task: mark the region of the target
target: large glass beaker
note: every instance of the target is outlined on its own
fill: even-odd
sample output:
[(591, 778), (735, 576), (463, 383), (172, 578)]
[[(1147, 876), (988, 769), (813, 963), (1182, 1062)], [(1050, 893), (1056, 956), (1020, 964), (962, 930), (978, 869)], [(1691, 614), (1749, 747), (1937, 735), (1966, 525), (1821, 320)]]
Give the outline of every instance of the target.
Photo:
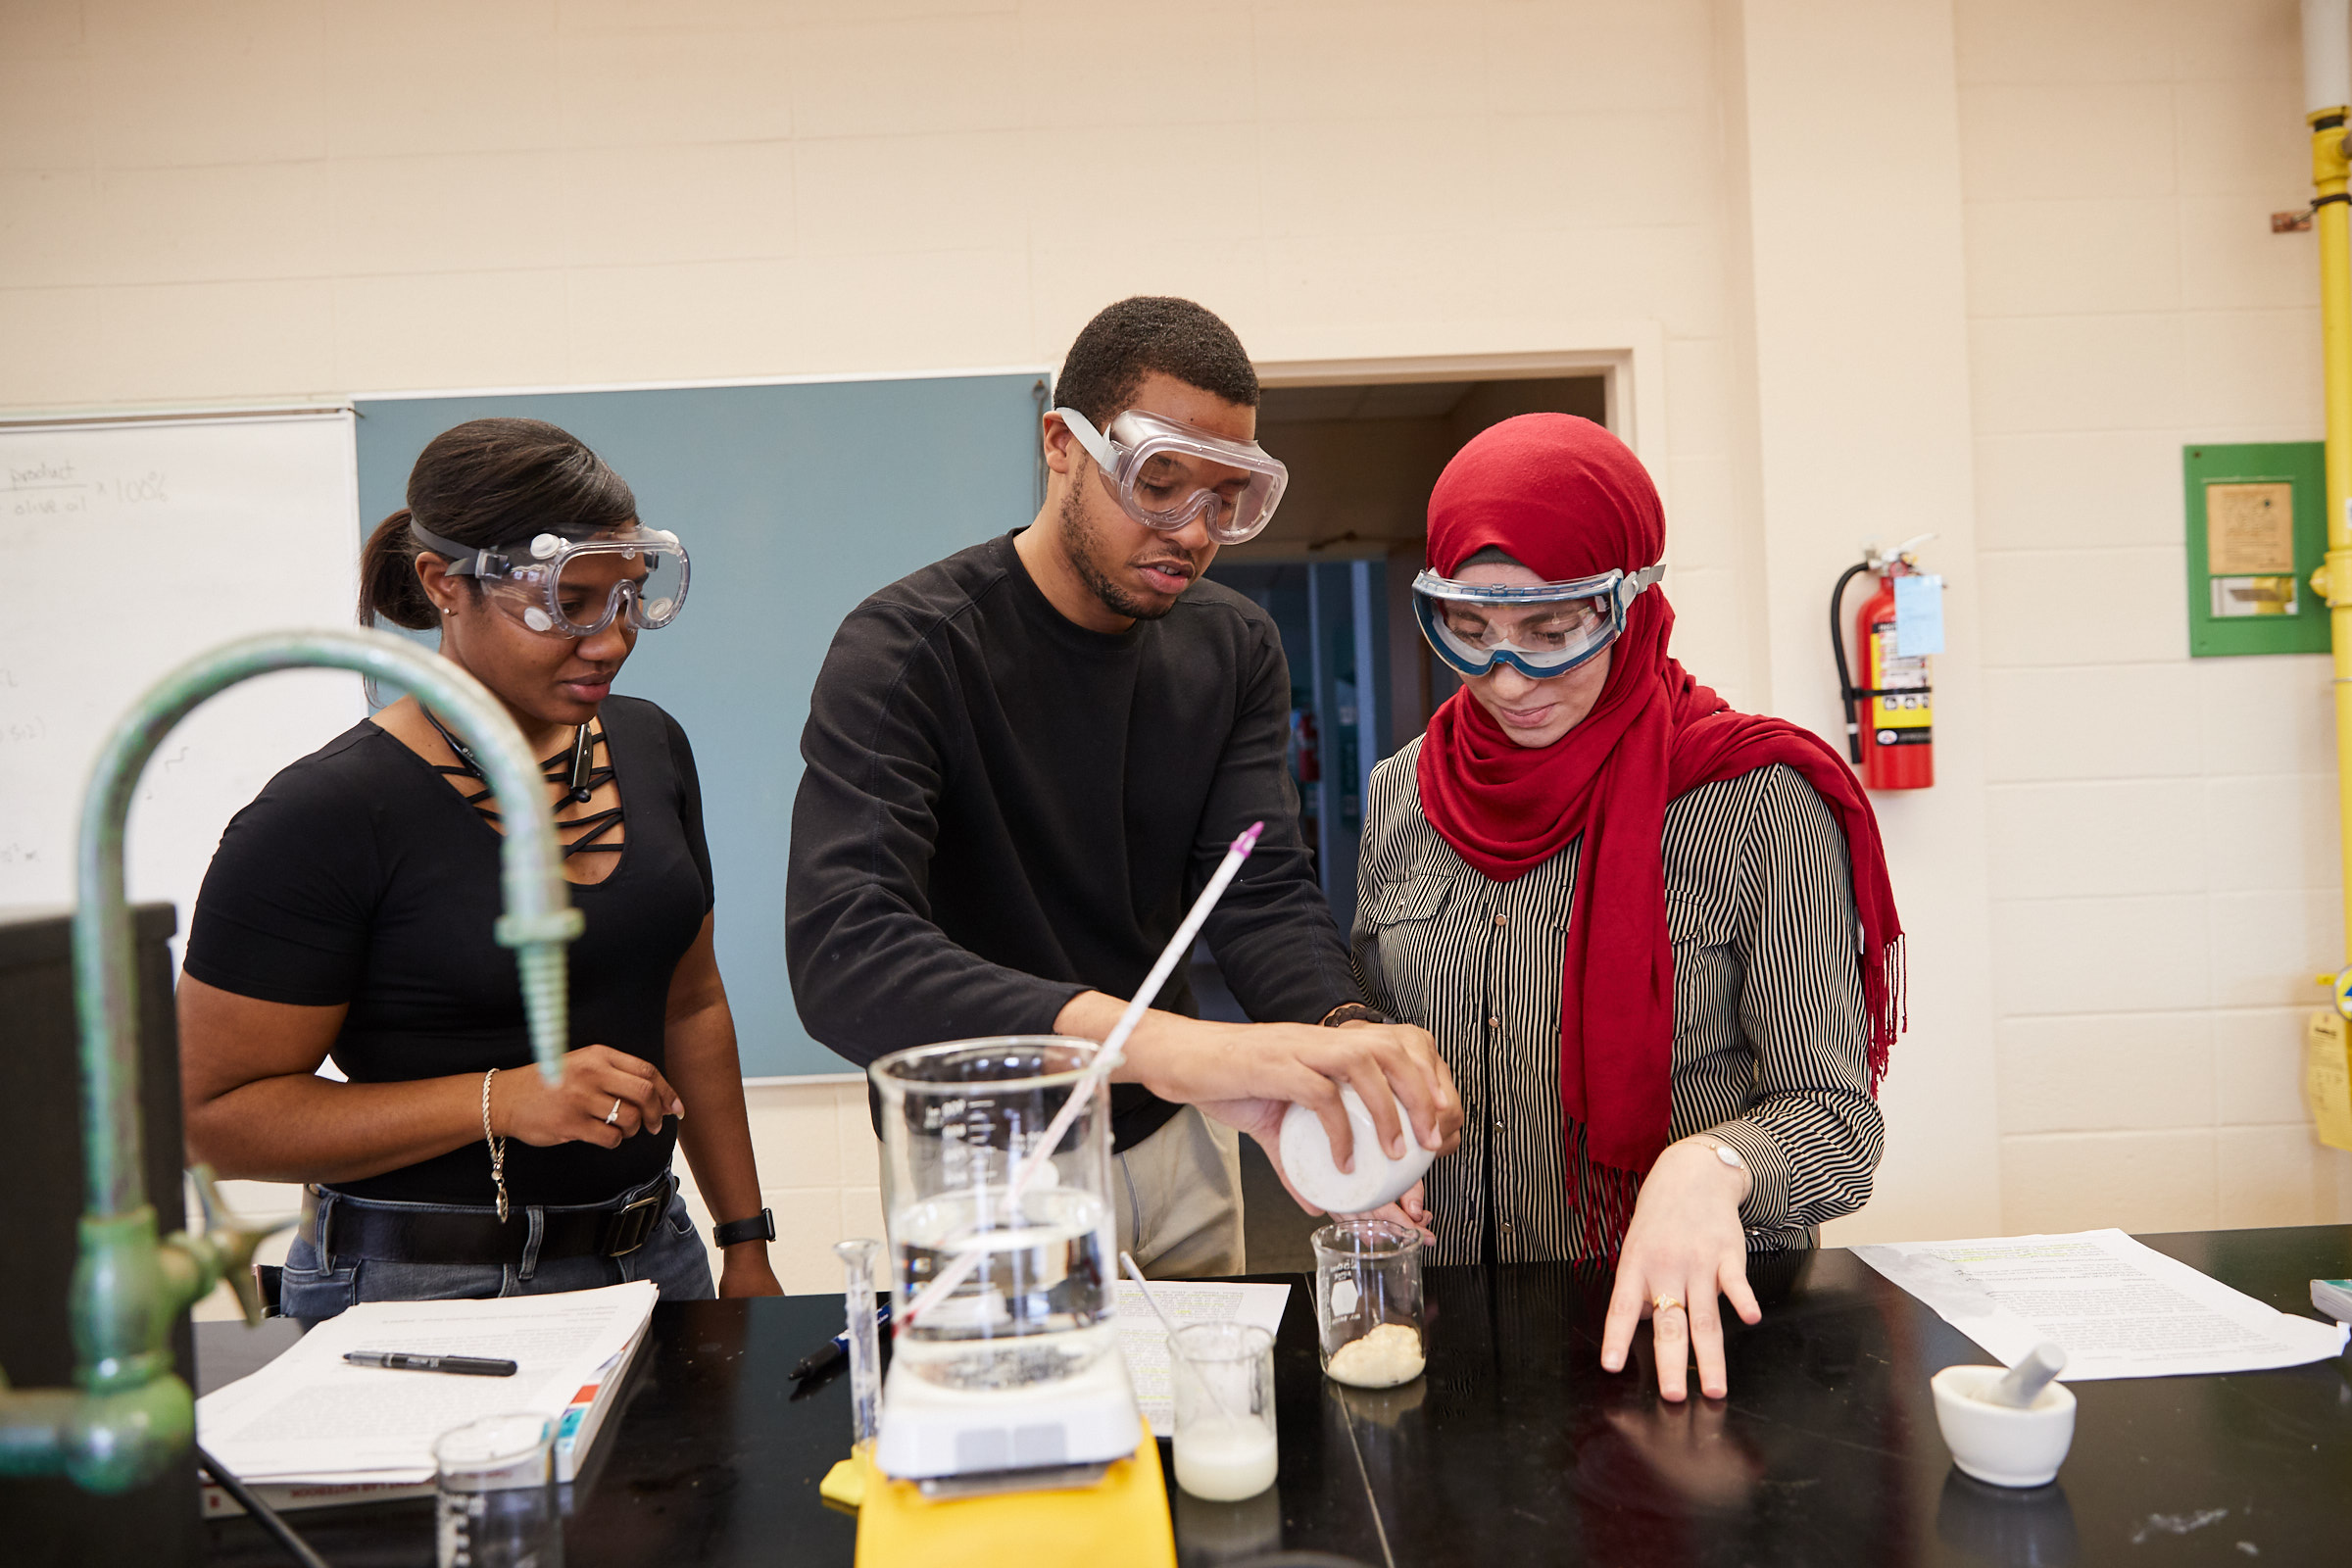
[(981, 1264), (916, 1321), (894, 1329), (893, 1367), (947, 1390), (1044, 1393), (1040, 1386), (1081, 1374), (1115, 1345), (1108, 1093), (1100, 1085), (1016, 1204), (1008, 1196), (1014, 1169), (1038, 1145), (1100, 1049), (1095, 1043), (1055, 1036), (1007, 1036), (946, 1043), (900, 1052), (873, 1062), (868, 1074), (882, 1097), (883, 1187), (898, 1302), (908, 1302), (966, 1247), (979, 1246)]

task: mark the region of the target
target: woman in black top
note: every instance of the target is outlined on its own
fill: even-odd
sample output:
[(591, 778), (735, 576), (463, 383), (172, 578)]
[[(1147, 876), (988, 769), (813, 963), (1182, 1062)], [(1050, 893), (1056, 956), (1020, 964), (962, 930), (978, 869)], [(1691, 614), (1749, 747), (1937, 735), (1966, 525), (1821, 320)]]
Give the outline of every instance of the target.
[[(224, 832), (193, 917), (178, 1006), (188, 1145), (223, 1175), (306, 1183), (303, 1224), (281, 1282), (286, 1315), (317, 1320), (361, 1300), (533, 1294), (653, 1278), (667, 1298), (712, 1295), (706, 1257), (668, 1169), (681, 1140), (703, 1194), (722, 1221), (722, 1295), (774, 1294), (733, 1028), (712, 947), (712, 884), (697, 777), (685, 734), (659, 707), (609, 693), (641, 626), (664, 625), (684, 597), (655, 578), (680, 569), (674, 538), (640, 531), (629, 488), (572, 436), (540, 421), (485, 418), (457, 427), (429, 443), (411, 475), (407, 506), (375, 529), (363, 558), (360, 621), (441, 627), (441, 651), (498, 696), (546, 766), (584, 933), (569, 949), (570, 1054), (553, 1086), (532, 1067), (516, 965), (491, 929), (501, 909), (497, 805), (466, 748), (410, 696), (280, 772)], [(348, 1083), (317, 1075), (330, 1054)]]

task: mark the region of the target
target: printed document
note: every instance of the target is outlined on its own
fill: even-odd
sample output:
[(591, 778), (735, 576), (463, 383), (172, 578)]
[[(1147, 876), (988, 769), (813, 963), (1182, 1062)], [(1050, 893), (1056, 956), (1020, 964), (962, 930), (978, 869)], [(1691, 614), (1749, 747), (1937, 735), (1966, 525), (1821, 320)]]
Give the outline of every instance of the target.
[(2279, 1312), (2112, 1228), (2080, 1233), (1856, 1247), (1854, 1254), (1922, 1301), (2006, 1365), (2014, 1365), (2042, 1341), (2055, 1342), (2068, 1353), (2064, 1381), (2259, 1370), (2305, 1364), (2341, 1353), (2348, 1340), (2346, 1326)]
[[(243, 1480), (273, 1482), (419, 1481), (432, 1476), (431, 1445), (444, 1433), (489, 1415), (524, 1411), (560, 1420), (577, 1393), (643, 1331), (659, 1294), (657, 1286), (643, 1280), (590, 1291), (490, 1299), (362, 1303), (320, 1323), (270, 1365), (196, 1401), (199, 1442)], [(391, 1370), (348, 1364), (341, 1357), (353, 1349), (460, 1354), (516, 1360), (515, 1376), (494, 1377)]]
[[(1138, 1285), (1129, 1279), (1117, 1280), (1116, 1327), (1140, 1410), (1156, 1436), (1173, 1437), (1173, 1396), (1170, 1379), (1170, 1351), (1164, 1332)], [(1235, 1284), (1153, 1281), (1151, 1294), (1178, 1329), (1197, 1322), (1235, 1320), (1277, 1333), (1291, 1287), (1283, 1284)]]

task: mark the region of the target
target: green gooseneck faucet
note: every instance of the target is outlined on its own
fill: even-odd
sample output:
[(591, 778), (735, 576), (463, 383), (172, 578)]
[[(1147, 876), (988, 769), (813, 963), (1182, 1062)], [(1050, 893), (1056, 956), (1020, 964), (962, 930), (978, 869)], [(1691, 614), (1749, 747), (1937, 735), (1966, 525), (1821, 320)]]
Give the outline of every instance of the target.
[[(371, 631), (316, 630), (270, 634), (234, 642), (190, 661), (158, 683), (119, 722), (100, 754), (86, 793), (79, 831), (74, 955), (80, 1045), (86, 1194), (71, 1298), (78, 1389), (13, 1390), (0, 1371), (0, 1475), (63, 1474), (87, 1492), (123, 1493), (163, 1473), (193, 1442), (193, 1396), (172, 1367), (168, 1339), (178, 1313), (229, 1276), (252, 1315), (258, 1311), (247, 1262), (266, 1229), (208, 1226), (205, 1235), (160, 1238), (145, 1185), (137, 1088), (138, 1047), (132, 926), (124, 893), (122, 839), (136, 784), (155, 750), (184, 715), (223, 689), (257, 675), (297, 667), (345, 668), (419, 696), (474, 749), (502, 807), (504, 913), (494, 928), (497, 942), (516, 950), (534, 1057), (550, 1082), (558, 1079), (568, 1041), (565, 945), (582, 930), (582, 914), (571, 906), (544, 778), (516, 725), (487, 689), (461, 668), (398, 637)], [(207, 1211), (218, 1211), (208, 1174), (198, 1173)]]

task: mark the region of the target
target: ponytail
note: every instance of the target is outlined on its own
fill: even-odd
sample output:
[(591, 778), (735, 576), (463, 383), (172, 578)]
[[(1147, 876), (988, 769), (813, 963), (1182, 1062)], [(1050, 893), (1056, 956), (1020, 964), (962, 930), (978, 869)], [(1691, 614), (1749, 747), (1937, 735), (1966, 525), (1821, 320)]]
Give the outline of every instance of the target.
[(426, 630), (438, 624), (440, 617), (415, 572), (418, 548), (410, 528), (412, 513), (405, 507), (388, 515), (372, 532), (362, 551), (357, 614), (362, 627), (372, 627), (380, 619), (411, 630)]

